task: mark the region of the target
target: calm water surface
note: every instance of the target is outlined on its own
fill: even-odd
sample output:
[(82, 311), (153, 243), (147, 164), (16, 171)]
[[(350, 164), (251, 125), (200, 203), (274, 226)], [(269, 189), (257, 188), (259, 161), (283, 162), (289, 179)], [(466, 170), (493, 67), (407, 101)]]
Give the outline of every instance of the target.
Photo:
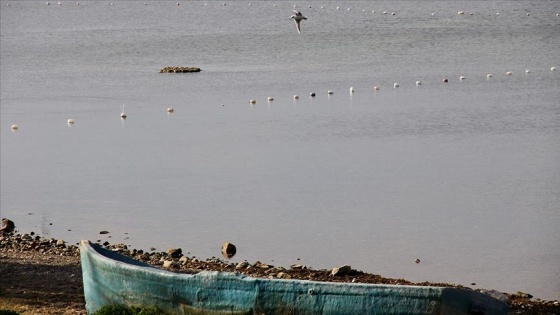
[[(550, 68), (560, 66), (560, 1), (222, 1), (145, 1), (61, 1), (1, 1), (1, 175), (1, 216), (13, 219), (22, 231), (32, 231), (73, 242), (83, 239), (107, 240), (99, 231), (108, 229), (111, 242), (123, 242), (137, 248), (165, 250), (175, 246), (201, 258), (218, 256), (221, 243), (231, 240), (239, 249), (232, 261), (255, 260), (285, 266), (298, 262), (320, 269), (345, 264), (372, 273), (418, 281), (441, 281), (511, 292), (521, 290), (546, 299), (560, 299), (560, 73)], [(196, 74), (159, 74), (158, 69), (167, 66), (198, 66), (204, 70)], [(299, 35), (289, 17), (295, 4), (308, 17)], [(123, 104), (129, 119), (122, 121), (119, 116)], [(77, 123), (70, 127), (65, 123), (70, 117)], [(19, 131), (11, 132), (11, 124), (19, 124)], [(176, 109), (172, 115), (165, 111), (170, 105)]]

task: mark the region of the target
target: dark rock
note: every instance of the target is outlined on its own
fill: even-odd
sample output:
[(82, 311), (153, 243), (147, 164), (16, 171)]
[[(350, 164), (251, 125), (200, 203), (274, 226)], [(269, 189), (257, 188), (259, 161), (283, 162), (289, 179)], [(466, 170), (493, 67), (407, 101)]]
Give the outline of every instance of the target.
[(178, 249), (170, 249), (165, 252), (169, 255), (173, 258), (178, 258), (182, 256), (182, 249), (180, 248), (176, 248)]
[(231, 243), (227, 242), (226, 242), (224, 243), (223, 244), (221, 250), (223, 256), (227, 259), (229, 259), (233, 257), (236, 253), (236, 246)]
[(15, 230), (15, 226), (14, 222), (6, 218), (2, 218), (1, 224), (0, 227), (0, 235), (6, 235), (13, 232)]

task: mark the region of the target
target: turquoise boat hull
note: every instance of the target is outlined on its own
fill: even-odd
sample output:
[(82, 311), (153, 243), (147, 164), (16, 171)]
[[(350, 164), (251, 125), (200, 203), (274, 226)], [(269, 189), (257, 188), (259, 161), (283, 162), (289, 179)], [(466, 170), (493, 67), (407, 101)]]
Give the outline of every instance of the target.
[(252, 278), (241, 274), (226, 272), (206, 271), (195, 274), (181, 274), (158, 269), (133, 259), (105, 249), (88, 241), (81, 241), (80, 250), (87, 313), (91, 314), (106, 305), (122, 305), (151, 307), (155, 306), (171, 314), (429, 314), (508, 314), (508, 306), (502, 302), (479, 292), (464, 289), (418, 286), (373, 285), (369, 284), (320, 282), (314, 281)]

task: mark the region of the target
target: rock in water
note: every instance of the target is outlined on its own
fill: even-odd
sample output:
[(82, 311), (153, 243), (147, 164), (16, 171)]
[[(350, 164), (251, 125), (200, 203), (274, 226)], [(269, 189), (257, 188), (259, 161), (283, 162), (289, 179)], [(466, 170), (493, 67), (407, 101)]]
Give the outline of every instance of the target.
[(222, 247), (221, 251), (223, 256), (228, 259), (232, 258), (236, 253), (236, 247), (232, 243), (226, 242), (222, 245)]

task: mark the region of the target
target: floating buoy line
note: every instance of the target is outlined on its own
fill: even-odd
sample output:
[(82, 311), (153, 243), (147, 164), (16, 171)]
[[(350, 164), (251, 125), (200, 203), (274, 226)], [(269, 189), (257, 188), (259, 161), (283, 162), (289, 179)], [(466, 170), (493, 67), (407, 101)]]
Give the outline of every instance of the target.
[[(125, 104), (122, 104), (120, 108), (121, 109), (120, 118), (124, 121), (128, 117), (125, 111)], [(508, 77), (516, 76), (514, 70), (504, 71), (502, 76), (507, 80)], [(373, 85), (371, 89), (373, 92), (378, 93), (381, 89), (381, 85)], [(173, 106), (167, 106), (165, 111), (169, 114), (176, 112)], [(417, 80), (409, 85), (416, 85), (418, 88), (424, 84), (424, 81)], [(68, 118), (66, 122), (69, 127), (73, 126), (76, 121), (72, 118)], [(485, 75), (488, 82), (495, 77), (492, 73), (486, 73)], [(19, 130), (19, 125), (14, 123), (9, 127), (13, 131)], [(534, 69), (525, 69), (524, 72), (527, 76), (534, 73)], [(439, 83), (451, 84), (449, 78), (445, 77)], [(395, 90), (401, 87), (401, 83), (395, 82), (392, 85)], [(293, 94), (293, 98), (294, 102), (298, 101), (301, 97), (297, 94)], [(266, 99), (269, 104), (276, 99), (269, 95)], [(257, 99), (250, 99), (248, 104), (257, 105)], [(349, 87), (349, 91), (351, 95), (357, 91), (354, 87)], [(549, 73), (556, 73), (556, 67), (552, 66), (549, 71)], [(327, 90), (327, 94), (329, 97), (334, 94), (334, 90)], [(458, 77), (460, 81), (466, 81), (466, 76), (462, 75)], [(314, 92), (310, 92), (309, 95), (311, 98), (315, 98), (317, 94)], [(225, 107), (224, 103), (219, 106)]]
[[(475, 12), (468, 12), (468, 13), (464, 10), (455, 11), (456, 13), (447, 11), (443, 12), (437, 12), (437, 16), (450, 16), (454, 15), (460, 18), (467, 18), (467, 16), (475, 16)], [(375, 10), (367, 9), (361, 8), (363, 9), (358, 8), (357, 11), (368, 14), (378, 14), (388, 16), (396, 16), (398, 12), (394, 11), (390, 12), (386, 10), (380, 11), (379, 13)], [(517, 13), (513, 12), (508, 15), (513, 16), (517, 16), (525, 18), (529, 18), (533, 16), (532, 12), (527, 12)], [(481, 15), (483, 14), (497, 17), (501, 17), (501, 12), (477, 12), (476, 15)], [(321, 5), (319, 9), (330, 9), (340, 11), (344, 9), (339, 6), (329, 6)], [(436, 12), (427, 12), (426, 14), (432, 16), (436, 16)], [(345, 11), (349, 12), (354, 10), (354, 8), (346, 7)], [(560, 13), (556, 12), (551, 13), (556, 17), (560, 17)], [(174, 6), (178, 7), (182, 4), (180, 2), (176, 2)], [(146, 6), (148, 5), (148, 2), (141, 2), (141, 5)], [(227, 3), (221, 3), (220, 6), (225, 7), (227, 6)], [(49, 7), (51, 3), (48, 1), (44, 3)], [(206, 7), (208, 5), (205, 1), (202, 6)], [(58, 4), (60, 7), (63, 3), (59, 0)], [(110, 2), (109, 5), (113, 6), (115, 2)], [(312, 10), (312, 6), (308, 5), (307, 8)], [(253, 7), (253, 4), (248, 4), (248, 7)], [(76, 5), (80, 6), (80, 2), (76, 2)], [(7, 2), (6, 6), (11, 6), (11, 4)], [(277, 4), (273, 4), (273, 7), (277, 8)], [(293, 8), (297, 8), (297, 5), (293, 5)]]

